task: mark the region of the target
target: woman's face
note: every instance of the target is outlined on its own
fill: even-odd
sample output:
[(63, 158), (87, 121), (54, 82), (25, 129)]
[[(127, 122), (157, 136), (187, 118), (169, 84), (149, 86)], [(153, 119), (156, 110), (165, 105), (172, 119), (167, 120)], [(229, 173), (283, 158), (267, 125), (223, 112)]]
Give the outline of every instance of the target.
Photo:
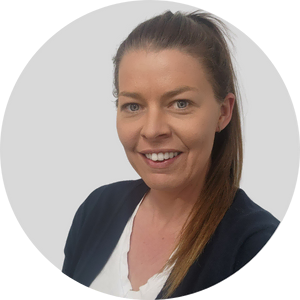
[(225, 127), (230, 120), (234, 98), (233, 94), (229, 94), (223, 104), (216, 101), (211, 85), (206, 78), (204, 70), (196, 58), (177, 50), (164, 50), (157, 52), (151, 52), (143, 50), (137, 50), (125, 54), (121, 61), (119, 71), (119, 89), (117, 119), (117, 129), (120, 140), (123, 145), (128, 158), (132, 166), (150, 188), (158, 190), (183, 189), (188, 187), (199, 186), (203, 181), (208, 168), (216, 131)]

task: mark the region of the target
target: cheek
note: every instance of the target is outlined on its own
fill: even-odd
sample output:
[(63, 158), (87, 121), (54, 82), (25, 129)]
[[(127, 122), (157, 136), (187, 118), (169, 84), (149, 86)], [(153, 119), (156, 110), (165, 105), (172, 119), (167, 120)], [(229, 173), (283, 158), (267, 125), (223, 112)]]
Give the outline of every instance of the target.
[(133, 150), (137, 142), (137, 136), (135, 128), (130, 124), (118, 119), (117, 117), (117, 130), (119, 138), (125, 150)]
[(198, 121), (194, 122), (190, 122), (190, 126), (185, 126), (184, 130), (182, 130), (182, 137), (184, 138), (184, 142), (187, 148), (195, 155), (197, 160), (201, 160), (205, 157), (209, 157), (212, 150), (213, 145), (215, 136), (215, 123), (210, 120), (204, 120), (201, 122)]
[(117, 122), (116, 124), (118, 136), (120, 141), (125, 148), (124, 143), (126, 144), (126, 141), (128, 138), (126, 134), (126, 130), (123, 129), (125, 129), (123, 124), (122, 123), (117, 116)]

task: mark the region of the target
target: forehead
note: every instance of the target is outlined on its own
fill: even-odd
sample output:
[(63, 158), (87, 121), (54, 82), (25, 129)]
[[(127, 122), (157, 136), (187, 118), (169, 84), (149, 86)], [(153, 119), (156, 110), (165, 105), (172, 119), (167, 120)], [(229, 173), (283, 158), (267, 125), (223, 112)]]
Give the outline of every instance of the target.
[(179, 86), (190, 86), (199, 89), (211, 89), (210, 85), (206, 79), (206, 75), (204, 69), (198, 60), (190, 55), (178, 50), (167, 50), (156, 51), (137, 50), (131, 51), (125, 54), (121, 61), (119, 69), (119, 92), (130, 90), (146, 93), (154, 90), (163, 92), (177, 88)]

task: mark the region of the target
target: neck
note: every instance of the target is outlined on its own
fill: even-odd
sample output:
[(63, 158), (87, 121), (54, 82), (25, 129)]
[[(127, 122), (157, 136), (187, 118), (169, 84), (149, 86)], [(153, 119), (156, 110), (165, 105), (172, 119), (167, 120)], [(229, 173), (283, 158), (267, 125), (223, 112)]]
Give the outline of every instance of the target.
[(184, 225), (189, 215), (195, 204), (198, 199), (203, 187), (205, 180), (206, 175), (210, 165), (210, 160), (207, 165), (206, 170), (198, 177), (193, 180), (188, 182), (183, 186), (175, 188), (170, 189), (162, 190), (155, 189), (150, 187), (150, 189), (143, 202), (140, 207), (145, 211), (147, 215), (152, 215), (152, 226), (158, 224), (159, 227), (167, 227), (168, 225), (172, 225), (181, 229)]
[(174, 223), (183, 225), (199, 196), (202, 187), (189, 185), (189, 186), (180, 189), (172, 190), (160, 190), (150, 189), (143, 202), (143, 206), (152, 216), (153, 222), (162, 226), (165, 226), (171, 223)]

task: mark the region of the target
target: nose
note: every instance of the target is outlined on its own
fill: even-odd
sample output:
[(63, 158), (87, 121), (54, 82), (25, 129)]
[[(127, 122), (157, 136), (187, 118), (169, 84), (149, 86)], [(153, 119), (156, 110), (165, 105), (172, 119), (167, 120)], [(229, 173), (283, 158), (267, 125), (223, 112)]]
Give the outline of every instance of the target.
[(167, 115), (159, 108), (152, 108), (154, 109), (149, 109), (145, 115), (144, 114), (142, 128), (140, 132), (141, 136), (146, 139), (149, 140), (158, 140), (166, 138), (170, 136), (171, 136), (171, 129), (168, 120)]

